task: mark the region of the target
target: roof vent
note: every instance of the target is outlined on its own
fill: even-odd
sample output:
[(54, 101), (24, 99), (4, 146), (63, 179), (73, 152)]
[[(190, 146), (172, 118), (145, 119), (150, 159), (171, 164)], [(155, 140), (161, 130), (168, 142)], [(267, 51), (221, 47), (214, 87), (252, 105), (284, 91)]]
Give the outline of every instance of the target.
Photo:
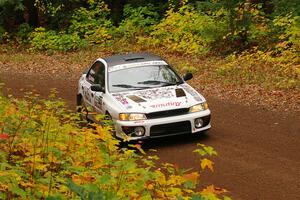
[(145, 59), (142, 57), (128, 57), (123, 59), (126, 61), (132, 61)]

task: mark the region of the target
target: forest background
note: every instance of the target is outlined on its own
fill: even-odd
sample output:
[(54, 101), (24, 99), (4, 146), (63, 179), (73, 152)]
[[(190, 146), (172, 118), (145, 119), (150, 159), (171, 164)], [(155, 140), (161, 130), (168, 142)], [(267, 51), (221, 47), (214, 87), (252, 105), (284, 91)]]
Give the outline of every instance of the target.
[[(102, 50), (106, 48), (131, 46), (130, 50), (137, 48), (141, 50), (157, 49), (161, 52), (168, 52), (186, 57), (200, 58), (204, 60), (213, 56), (215, 65), (214, 74), (222, 79), (225, 84), (254, 84), (269, 89), (299, 90), (300, 69), (299, 71), (300, 21), (299, 16), (300, 0), (290, 0), (286, 1), (278, 0), (248, 0), (244, 1), (236, 0), (208, 0), (200, 1), (192, 0), (188, 1), (182, 0), (153, 0), (149, 1), (131, 0), (109, 0), (103, 1), (87, 0), (83, 1), (75, 0), (57, 0), (53, 1), (41, 0), (0, 0), (0, 43), (7, 44), (5, 49), (16, 48), (30, 49), (28, 51), (46, 51), (49, 55), (56, 51), (67, 52), (88, 49), (92, 46), (101, 46)], [(184, 70), (197, 71), (197, 67), (187, 63)]]

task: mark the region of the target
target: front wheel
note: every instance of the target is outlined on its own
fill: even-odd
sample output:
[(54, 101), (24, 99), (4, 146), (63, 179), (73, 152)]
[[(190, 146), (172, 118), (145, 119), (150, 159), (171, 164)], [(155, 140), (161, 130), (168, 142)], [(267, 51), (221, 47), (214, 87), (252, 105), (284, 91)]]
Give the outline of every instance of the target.
[(79, 113), (80, 119), (81, 120), (83, 121), (88, 120), (88, 111), (85, 105), (84, 106), (84, 102), (82, 96), (83, 95), (78, 94), (77, 97), (76, 106), (77, 104), (76, 111)]

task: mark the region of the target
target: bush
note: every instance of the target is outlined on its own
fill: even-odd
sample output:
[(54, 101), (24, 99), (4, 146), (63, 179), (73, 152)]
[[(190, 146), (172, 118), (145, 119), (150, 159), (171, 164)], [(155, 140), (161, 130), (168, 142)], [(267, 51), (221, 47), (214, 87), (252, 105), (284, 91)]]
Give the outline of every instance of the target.
[(84, 38), (91, 43), (104, 43), (110, 40), (112, 37), (110, 33), (110, 29), (112, 28), (112, 22), (107, 18), (109, 14), (109, 10), (106, 4), (102, 1), (88, 1), (89, 8), (82, 7), (76, 10), (73, 15), (71, 20), (71, 24), (67, 32), (78, 35), (82, 38)]
[(152, 30), (152, 26), (158, 23), (160, 17), (157, 11), (157, 10), (158, 9), (151, 4), (146, 5), (148, 6), (143, 6), (135, 8), (133, 7), (129, 4), (127, 4), (124, 8), (123, 14), (125, 18), (120, 24), (119, 26), (116, 30), (117, 33), (117, 37), (122, 38), (133, 41), (137, 39), (137, 36), (144, 36), (144, 34), (149, 34)]
[(26, 23), (24, 23), (20, 25), (19, 28), (18, 32), (16, 34), (17, 40), (20, 44), (24, 43), (28, 43), (29, 37), (32, 31), (33, 31), (32, 27), (28, 26), (30, 25)]
[(46, 29), (41, 27), (40, 28), (36, 28), (30, 35), (30, 40), (31, 50), (53, 50), (66, 51), (79, 49), (84, 47), (88, 45), (86, 41), (81, 39), (77, 34), (67, 34), (63, 32), (59, 33), (56, 32), (52, 30), (48, 31), (44, 30)]
[[(154, 31), (150, 33), (151, 37), (146, 43), (151, 44), (158, 46), (162, 46), (172, 51), (179, 52), (186, 54), (196, 55), (199, 54), (205, 54), (209, 52), (213, 44), (222, 39), (222, 35), (223, 35), (226, 29), (226, 25), (225, 21), (219, 20), (220, 21), (215, 20), (213, 16), (198, 13), (191, 8), (184, 5), (177, 12), (172, 9), (167, 11), (166, 18), (162, 20), (159, 24), (154, 26)], [(142, 39), (141, 42), (145, 42)]]
[(277, 43), (277, 49), (280, 50), (280, 51), (291, 47), (299, 51), (300, 49), (300, 17), (298, 16), (294, 17), (290, 14), (287, 14), (289, 15), (277, 17), (273, 20), (272, 33), (276, 33), (276, 34), (278, 38)]
[[(112, 137), (109, 126), (92, 125), (95, 128), (85, 128), (78, 125), (78, 116), (71, 113), (66, 110), (63, 102), (53, 100), (41, 100), (30, 93), (26, 100), (7, 99), (0, 95), (0, 122), (1, 126), (0, 139), (0, 199), (7, 199), (109, 199), (163, 199), (193, 197), (192, 199), (218, 199), (226, 190), (217, 190), (212, 186), (205, 188), (200, 192), (196, 192), (196, 187), (199, 180), (199, 173), (181, 170), (170, 164), (163, 164), (160, 168), (156, 167), (155, 162), (158, 158), (154, 156), (147, 156), (139, 145), (132, 145), (131, 149), (117, 147), (119, 141)], [(211, 161), (204, 157), (216, 155), (215, 151), (210, 147), (199, 145), (199, 149), (194, 151), (201, 156), (201, 168), (213, 170)]]

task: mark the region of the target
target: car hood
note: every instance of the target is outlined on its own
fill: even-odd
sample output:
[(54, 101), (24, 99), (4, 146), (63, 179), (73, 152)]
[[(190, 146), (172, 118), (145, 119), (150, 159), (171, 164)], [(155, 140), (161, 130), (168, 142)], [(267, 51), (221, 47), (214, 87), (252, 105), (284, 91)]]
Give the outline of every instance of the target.
[(186, 83), (183, 84), (171, 86), (154, 88), (150, 89), (129, 91), (116, 93), (112, 94), (113, 99), (121, 106), (123, 111), (128, 112), (148, 113), (166, 110), (183, 108), (187, 108), (194, 105), (205, 101), (204, 97)]

